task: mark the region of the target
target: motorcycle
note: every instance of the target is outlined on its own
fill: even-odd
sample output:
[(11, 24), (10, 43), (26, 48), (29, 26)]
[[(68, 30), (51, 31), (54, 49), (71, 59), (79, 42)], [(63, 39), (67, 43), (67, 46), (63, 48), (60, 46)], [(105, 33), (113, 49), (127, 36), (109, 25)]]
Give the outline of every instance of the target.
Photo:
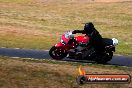
[(105, 47), (104, 52), (102, 52), (100, 53), (95, 51), (95, 50), (90, 43), (90, 39), (92, 39), (88, 36), (84, 35), (79, 36), (81, 35), (76, 36), (72, 34), (72, 31), (68, 31), (64, 33), (61, 37), (61, 41), (53, 46), (52, 47), (49, 51), (49, 55), (54, 59), (57, 60), (61, 60), (66, 57), (70, 58), (71, 59), (76, 59), (95, 61), (95, 62), (103, 64), (106, 63), (111, 60), (113, 56), (113, 52), (115, 52), (115, 47), (118, 43), (118, 40), (115, 38), (110, 39), (108, 38), (103, 38), (103, 43), (104, 41)]

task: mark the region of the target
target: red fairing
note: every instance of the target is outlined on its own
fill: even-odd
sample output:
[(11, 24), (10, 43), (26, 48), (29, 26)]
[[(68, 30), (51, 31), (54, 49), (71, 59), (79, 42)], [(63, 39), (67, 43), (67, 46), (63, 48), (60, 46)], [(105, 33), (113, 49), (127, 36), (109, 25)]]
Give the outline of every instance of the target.
[(89, 42), (90, 38), (87, 36), (79, 36), (75, 37), (76, 41), (80, 43), (81, 41), (81, 43), (85, 43)]
[(60, 42), (56, 44), (55, 47), (60, 47), (65, 46)]

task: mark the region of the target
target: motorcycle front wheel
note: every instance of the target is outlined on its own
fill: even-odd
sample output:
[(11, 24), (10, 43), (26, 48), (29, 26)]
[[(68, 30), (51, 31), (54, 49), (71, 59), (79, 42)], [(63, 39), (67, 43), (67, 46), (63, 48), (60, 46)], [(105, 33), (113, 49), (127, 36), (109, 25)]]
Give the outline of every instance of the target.
[(63, 48), (53, 46), (49, 51), (49, 54), (53, 59), (58, 60), (62, 60), (65, 56), (66, 58), (67, 54), (66, 50), (62, 49)]

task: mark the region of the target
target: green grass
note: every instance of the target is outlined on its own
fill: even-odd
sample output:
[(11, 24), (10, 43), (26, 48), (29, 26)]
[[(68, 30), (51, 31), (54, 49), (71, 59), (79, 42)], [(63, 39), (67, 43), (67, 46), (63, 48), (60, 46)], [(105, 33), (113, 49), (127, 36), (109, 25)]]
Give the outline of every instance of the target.
[[(86, 71), (86, 73), (99, 74), (128, 74), (132, 75), (131, 70), (132, 70), (129, 66), (129, 68), (122, 67), (106, 66), (101, 65), (93, 64), (92, 65), (87, 63), (87, 64), (71, 62), (58, 61), (50, 60), (38, 60), (22, 58), (17, 59), (8, 57), (4, 57), (0, 56), (0, 87), (3, 88), (36, 88), (40, 87), (51, 88), (92, 88), (90, 87), (95, 88), (127, 88), (132, 86), (130, 82), (130, 84), (86, 84), (81, 86), (77, 85), (76, 80), (76, 78), (79, 74), (78, 69), (81, 64)], [(119, 69), (120, 68), (122, 69)]]
[(22, 36), (24, 37), (9, 35), (8, 33), (8, 37), (11, 37), (9, 38), (8, 38), (4, 36), (5, 37), (1, 36), (0, 35), (0, 39), (2, 43), (0, 43), (1, 48), (3, 46), (4, 47), (11, 48), (9, 47), (15, 48), (15, 47), (33, 49), (50, 49), (47, 47), (51, 47), (51, 45), (52, 45), (54, 41), (56, 41), (54, 37), (50, 38), (52, 39), (47, 39), (47, 37), (43, 37), (39, 36), (38, 38), (38, 36), (32, 37), (28, 37)]
[[(43, 0), (38, 1), (32, 0), (24, 1), (26, 0), (0, 0), (0, 30), (1, 35), (0, 36), (0, 46), (3, 47), (13, 47), (11, 48), (17, 47), (22, 48), (43, 49), (50, 49), (51, 46), (58, 42), (60, 38), (59, 38), (62, 33), (67, 30), (79, 29), (83, 29), (83, 23), (90, 21), (92, 21), (95, 25), (95, 26), (103, 36), (104, 37), (112, 38), (113, 37), (117, 38), (119, 40), (119, 44), (117, 47), (117, 52), (115, 53), (122, 54), (132, 54), (132, 30), (131, 32), (132, 24), (132, 15), (131, 6), (132, 2), (105, 3), (101, 3), (91, 2), (91, 3), (83, 1), (74, 1), (64, 0), (66, 1), (54, 0), (48, 1), (43, 2)], [(12, 27), (18, 32), (12, 32)], [(37, 37), (34, 34), (34, 30), (38, 34)], [(24, 32), (17, 33), (21, 30), (25, 30)], [(29, 33), (25, 32), (27, 31), (31, 30), (30, 31)], [(40, 36), (39, 33), (43, 33)], [(4, 32), (2, 31), (8, 31), (6, 32), (2, 33)]]

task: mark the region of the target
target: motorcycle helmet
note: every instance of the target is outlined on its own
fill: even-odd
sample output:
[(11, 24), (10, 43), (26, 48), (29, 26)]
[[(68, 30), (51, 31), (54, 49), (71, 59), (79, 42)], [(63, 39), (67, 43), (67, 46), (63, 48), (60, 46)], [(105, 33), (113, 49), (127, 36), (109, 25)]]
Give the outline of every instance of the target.
[(85, 23), (84, 30), (88, 33), (94, 32), (92, 31), (95, 29), (93, 23), (91, 22), (87, 22), (89, 23)]

